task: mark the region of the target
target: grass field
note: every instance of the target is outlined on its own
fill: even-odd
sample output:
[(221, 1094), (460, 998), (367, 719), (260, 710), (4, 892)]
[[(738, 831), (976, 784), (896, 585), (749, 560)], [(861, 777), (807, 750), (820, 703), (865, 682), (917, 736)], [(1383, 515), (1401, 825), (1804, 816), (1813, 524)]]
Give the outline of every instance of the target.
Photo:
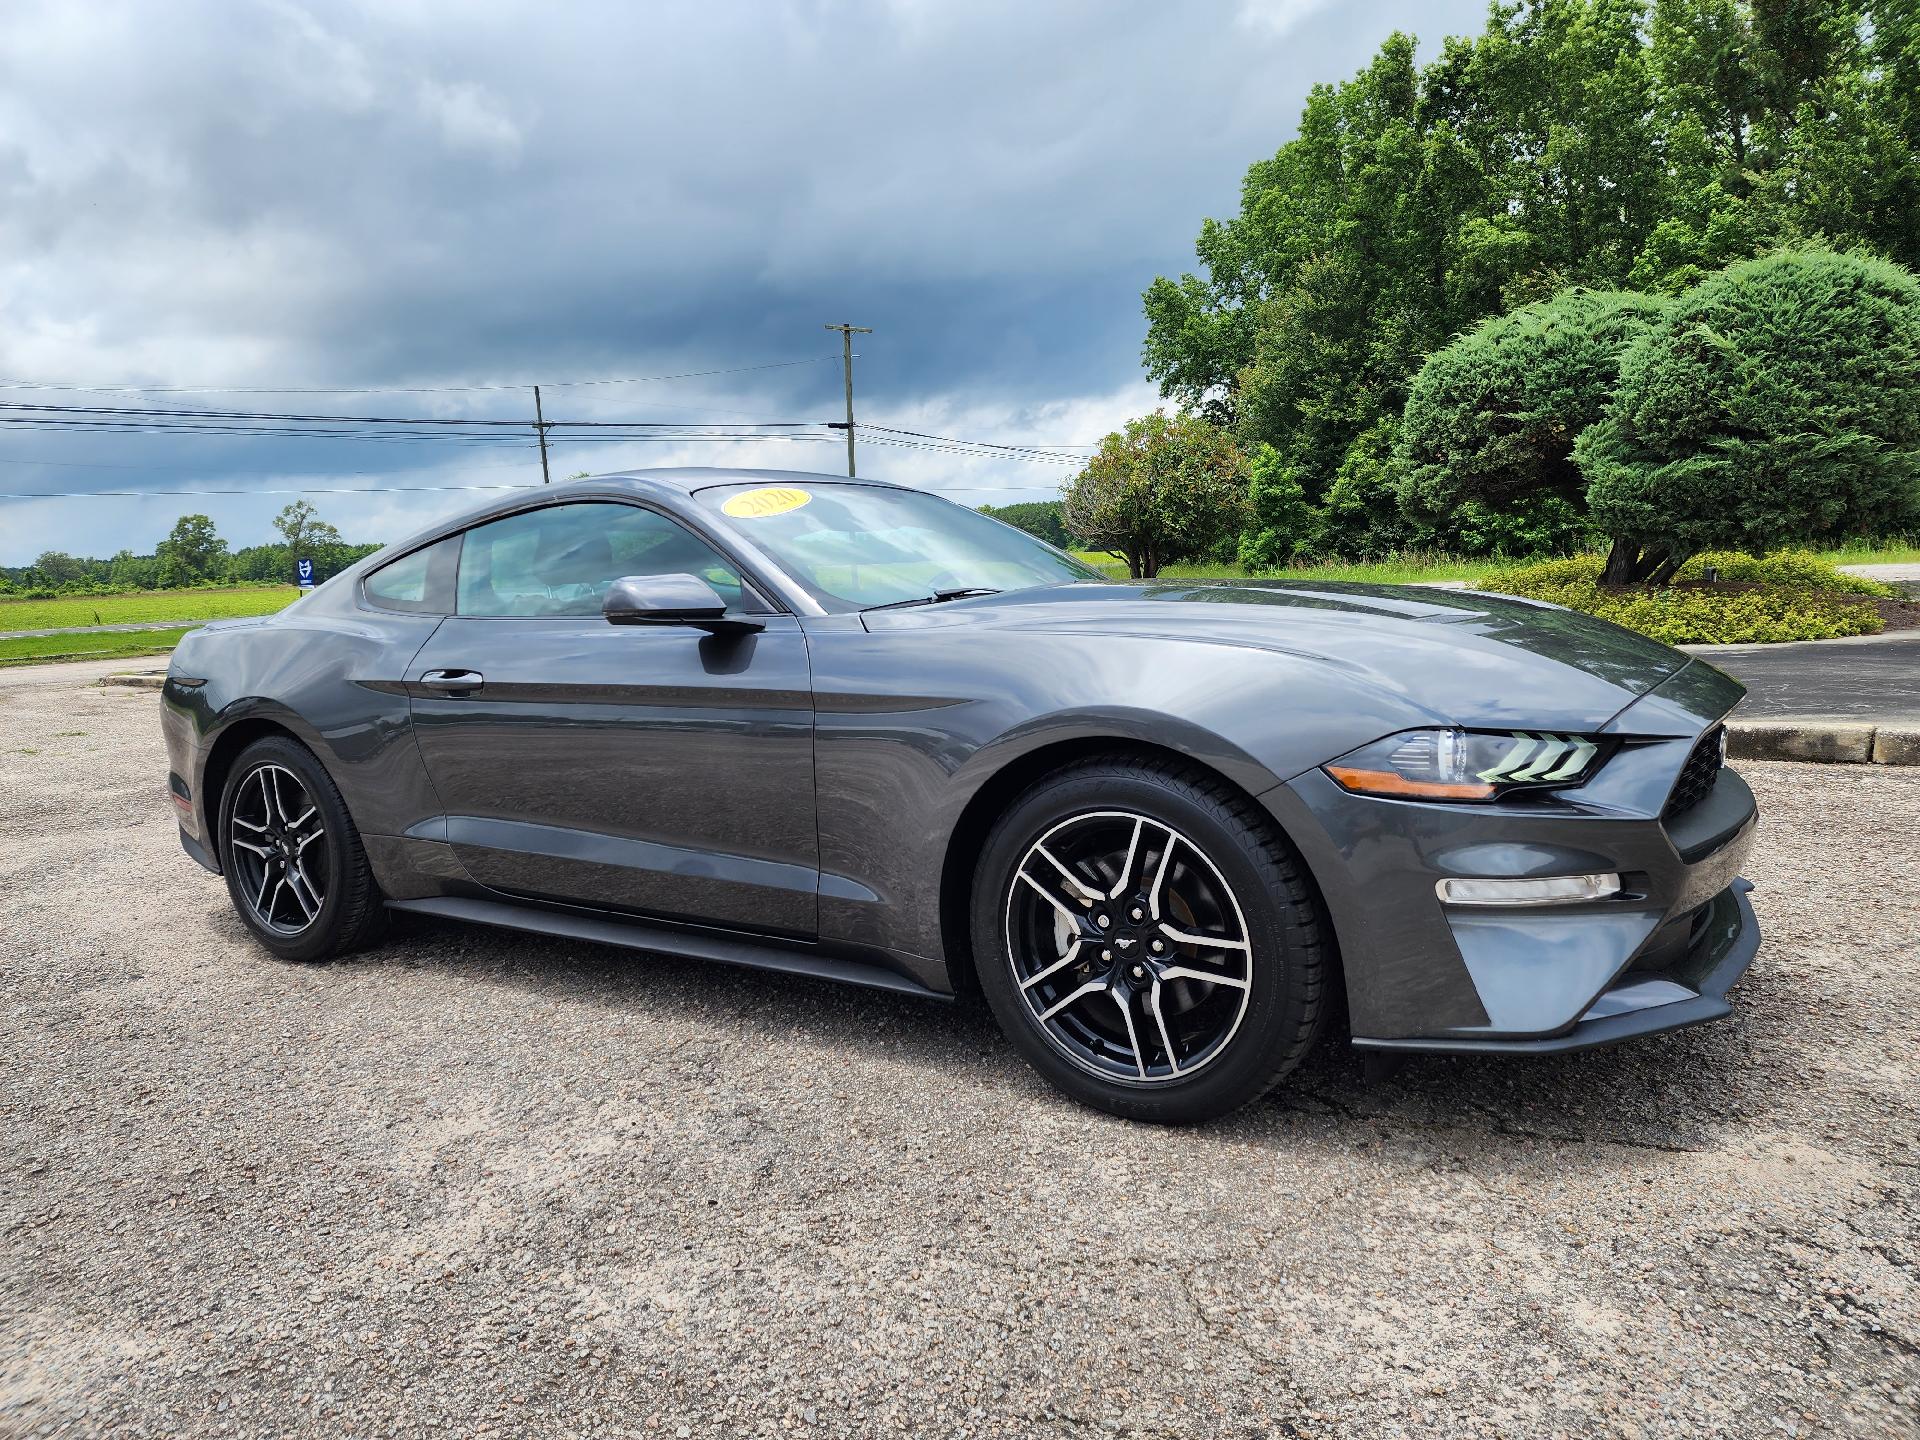
[(0, 599), (0, 632), (129, 623), (223, 619), (272, 613), (292, 602), (301, 593), (296, 586), (279, 585), (225, 588), (142, 591), (92, 596), (62, 596), (51, 599)]
[(10, 639), (0, 639), (0, 667), (68, 660), (91, 660), (166, 654), (192, 626), (177, 629), (133, 632), (103, 632)]
[(1893, 564), (1920, 563), (1920, 545), (1894, 544), (1873, 549), (1861, 548), (1818, 552), (1822, 558), (1835, 565), (1858, 564)]

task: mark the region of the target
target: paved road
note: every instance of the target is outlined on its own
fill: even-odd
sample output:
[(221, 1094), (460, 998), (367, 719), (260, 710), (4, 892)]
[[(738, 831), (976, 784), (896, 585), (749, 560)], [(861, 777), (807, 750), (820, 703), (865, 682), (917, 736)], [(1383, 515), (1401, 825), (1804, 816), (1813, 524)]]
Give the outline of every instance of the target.
[(153, 695), (0, 672), (0, 1435), (149, 1436), (1060, 1437), (1064, 1440), (1442, 1440), (1472, 1436), (1913, 1436), (1920, 1386), (1920, 847), (1888, 844), (1920, 804), (1920, 773), (1869, 767), (1744, 766), (1768, 814), (1749, 865), (1767, 943), (1724, 1023), (1612, 1051), (1545, 1060), (1427, 1058), (1369, 1084), (1350, 1051), (1328, 1044), (1269, 1102), (1205, 1129), (1153, 1130), (1075, 1108), (1022, 1066), (982, 1011), (448, 924), (403, 923), (382, 948), (331, 966), (275, 964), (247, 939), (218, 882), (177, 850)]
[(1750, 693), (1735, 714), (1740, 718), (1787, 717), (1821, 717), (1879, 721), (1920, 721), (1920, 632), (1901, 632), (1894, 635), (1853, 640), (1753, 646), (1697, 647), (1693, 652), (1747, 684)]
[(1891, 583), (1909, 583), (1920, 582), (1920, 563), (1899, 562), (1893, 563), (1853, 564), (1836, 567), (1845, 572)]
[(120, 658), (115, 659), (0, 666), (0, 704), (8, 692), (30, 687), (67, 685), (78, 688), (92, 685), (110, 675), (133, 673), (165, 673), (167, 656)]
[(0, 632), (0, 639), (38, 638), (73, 634), (73, 635), (159, 631), (182, 629), (211, 623), (204, 619), (177, 619), (159, 622), (120, 623), (92, 626), (8, 631)]

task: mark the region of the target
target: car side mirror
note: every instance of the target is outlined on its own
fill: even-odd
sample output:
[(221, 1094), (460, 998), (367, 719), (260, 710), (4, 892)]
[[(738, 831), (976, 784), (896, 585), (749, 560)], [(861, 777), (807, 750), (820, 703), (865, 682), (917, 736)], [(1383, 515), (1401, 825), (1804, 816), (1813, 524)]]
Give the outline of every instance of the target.
[(648, 576), (628, 576), (615, 580), (603, 600), (602, 613), (608, 623), (618, 625), (686, 625), (718, 634), (734, 634), (763, 630), (765, 624), (750, 617), (728, 614), (724, 600), (706, 579), (685, 573)]

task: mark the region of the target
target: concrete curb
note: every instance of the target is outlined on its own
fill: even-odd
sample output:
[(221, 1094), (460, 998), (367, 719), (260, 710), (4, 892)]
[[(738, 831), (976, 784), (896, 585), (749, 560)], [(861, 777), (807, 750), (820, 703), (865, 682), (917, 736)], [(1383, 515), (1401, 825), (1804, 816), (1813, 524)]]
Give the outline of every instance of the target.
[(1817, 648), (1823, 650), (1887, 644), (1912, 644), (1920, 640), (1920, 630), (1908, 628), (1864, 635), (1815, 640), (1780, 642), (1750, 642), (1734, 644), (1683, 644), (1673, 647), (1689, 654), (1709, 656), (1728, 654), (1768, 654)]
[(1920, 727), (1884, 725), (1861, 721), (1775, 720), (1760, 719), (1728, 722), (1728, 756), (1735, 758), (1805, 762), (1901, 766), (1920, 765)]

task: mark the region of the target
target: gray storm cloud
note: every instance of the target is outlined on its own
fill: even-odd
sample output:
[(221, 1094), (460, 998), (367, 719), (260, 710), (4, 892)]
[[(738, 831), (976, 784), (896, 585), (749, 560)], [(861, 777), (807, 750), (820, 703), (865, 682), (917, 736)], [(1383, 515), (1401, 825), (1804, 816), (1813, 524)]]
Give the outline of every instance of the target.
[[(548, 6), (391, 1), (378, 4), (16, 4), (0, 34), (0, 373), (10, 385), (417, 386), (621, 376), (814, 358), (835, 348), (819, 324), (844, 317), (874, 326), (859, 363), (863, 415), (985, 439), (1088, 441), (1154, 398), (1139, 378), (1140, 291), (1155, 274), (1187, 269), (1201, 217), (1233, 211), (1244, 167), (1288, 138), (1309, 85), (1351, 74), (1392, 28), (1414, 29), (1426, 44), (1478, 25), (1480, 4), (1052, 5), (895, 3)], [(462, 474), (505, 473), (527, 457), (444, 446), (3, 430), (0, 489), (14, 492), (457, 483)], [(0, 502), (0, 562), (21, 563), (42, 549), (149, 549), (177, 513), (205, 509), (238, 544), (258, 540), (284, 497)], [(661, 384), (568, 391), (561, 403), (577, 416), (832, 418), (840, 376), (828, 362)], [(899, 451), (886, 472), (979, 499), (1046, 493), (1063, 477), (1053, 468)], [(603, 450), (562, 459), (567, 469), (695, 460), (834, 468), (836, 456), (795, 447)], [(457, 496), (315, 497), (345, 531), (372, 539), (459, 502)], [(385, 413), (519, 414), (518, 394), (461, 392), (376, 398)], [(178, 402), (281, 409), (287, 397), (194, 394)], [(376, 397), (305, 397), (310, 408), (366, 408)]]

